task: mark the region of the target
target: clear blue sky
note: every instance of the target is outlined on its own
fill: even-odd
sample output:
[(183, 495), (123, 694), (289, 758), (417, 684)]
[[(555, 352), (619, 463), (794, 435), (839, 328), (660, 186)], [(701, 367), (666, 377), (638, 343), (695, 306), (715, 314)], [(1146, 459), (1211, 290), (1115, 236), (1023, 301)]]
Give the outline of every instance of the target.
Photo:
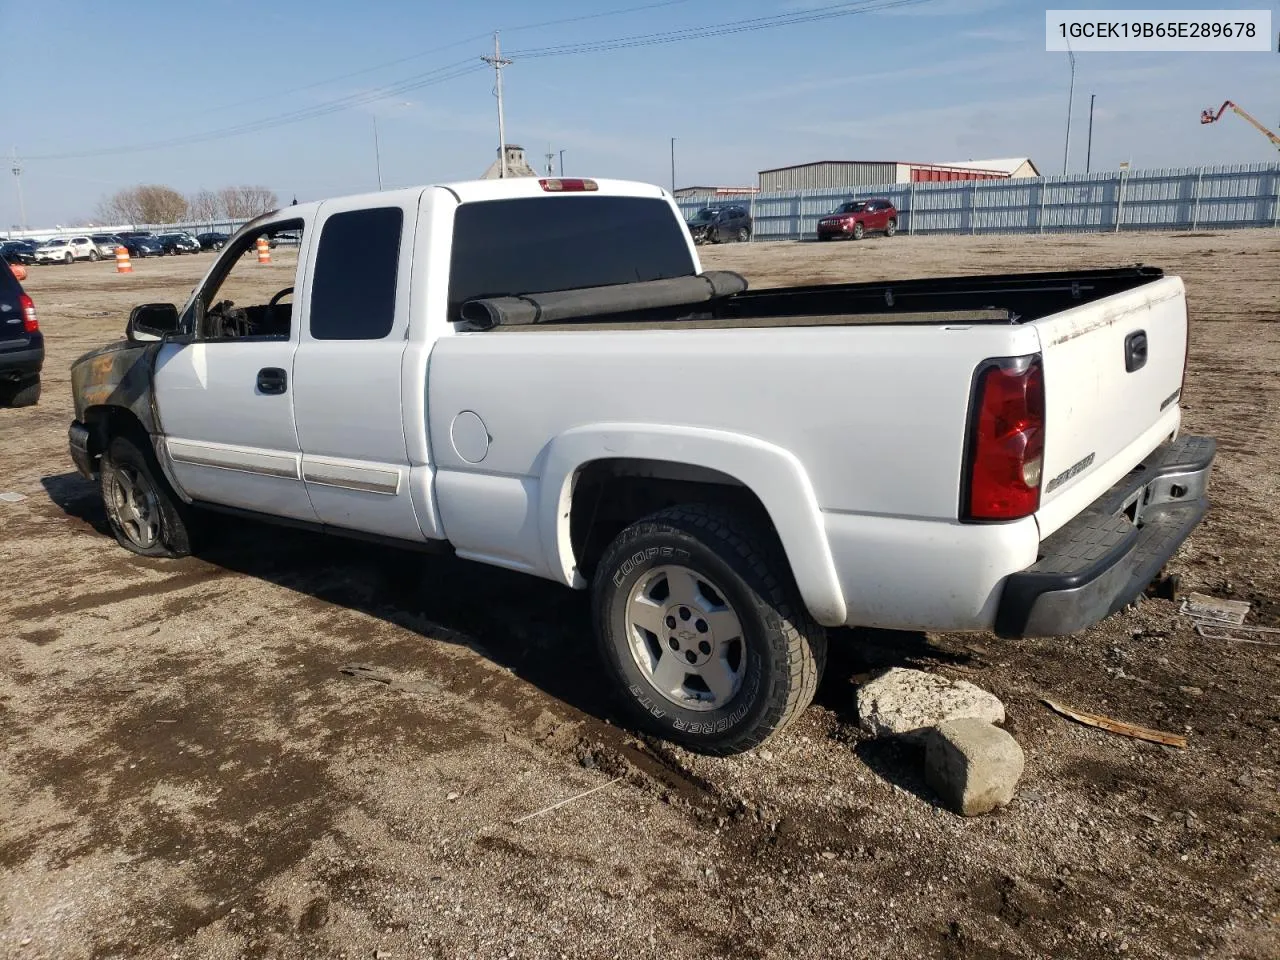
[[(103, 150), (201, 134), (353, 97), (490, 51), (480, 36), (498, 27), (516, 62), (506, 71), (507, 141), (524, 145), (533, 158), (564, 149), (567, 174), (624, 177), (669, 184), (669, 138), (675, 136), (679, 184), (750, 184), (762, 168), (826, 158), (931, 160), (1031, 156), (1047, 174), (1061, 171), (1069, 72), (1065, 54), (1044, 52), (1044, 5), (1018, 0), (931, 0), (916, 6), (749, 33), (572, 56), (519, 59), (520, 50), (684, 28), (825, 7), (836, 0), (681, 0), (650, 9), (537, 28), (522, 25), (638, 6), (647, 0), (553, 0), (547, 3), (294, 0), (106, 3), (0, 0), (4, 100), (1, 149), (23, 155), (28, 223), (47, 227), (91, 214), (100, 198), (118, 188), (144, 182), (169, 184), (184, 192), (236, 183), (266, 183), (287, 202), (371, 190), (375, 185), (372, 117), (378, 116), (384, 185), (393, 186), (476, 177), (494, 158), (497, 137), (491, 73), (478, 72), (311, 119), (203, 142), (78, 159), (38, 160), (39, 155)], [(1280, 54), (1092, 54), (1078, 55), (1071, 168), (1083, 170), (1089, 93), (1096, 92), (1093, 168), (1180, 166), (1277, 160), (1279, 153), (1237, 117), (1202, 128), (1198, 111), (1233, 98), (1269, 125), (1280, 125)], [(6, 174), (0, 194), (0, 228), (19, 220), (14, 178)], [(1280, 5), (1256, 0), (1217, 4), (1203, 0), (1194, 6), (1270, 8), (1280, 30)], [(1092, 4), (1113, 9), (1173, 5), (1166, 3)], [(337, 79), (395, 59), (415, 58)]]

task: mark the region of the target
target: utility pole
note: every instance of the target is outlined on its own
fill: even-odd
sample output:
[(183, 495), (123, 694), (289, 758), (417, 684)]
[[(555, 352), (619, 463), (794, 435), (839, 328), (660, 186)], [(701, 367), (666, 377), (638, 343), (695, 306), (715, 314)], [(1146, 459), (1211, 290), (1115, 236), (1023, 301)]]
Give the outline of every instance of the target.
[(25, 211), (25, 205), (21, 182), (22, 168), (15, 148), (12, 149), (12, 172), (15, 177), (20, 211), (20, 217), (21, 229), (25, 233), (27, 229), (27, 221)]
[(555, 154), (551, 150), (550, 144), (548, 144), (548, 149), (545, 158), (547, 162), (546, 171), (549, 177), (554, 175), (554, 169), (553, 162), (555, 158)]
[(1095, 94), (1091, 94), (1090, 100), (1086, 161), (1086, 175), (1091, 171), (1091, 154), (1092, 134)]
[(1072, 106), (1073, 108), (1074, 85), (1076, 61), (1074, 53), (1068, 48), (1071, 76), (1070, 81), (1069, 96), (1064, 153), (1063, 174), (1066, 175), (1068, 171)]
[(671, 145), (671, 183), (672, 195), (674, 195), (676, 188), (675, 159), (675, 143), (677, 138), (672, 137), (670, 141)]
[(559, 150), (559, 173), (562, 178), (564, 175), (564, 156), (565, 150)]
[(501, 56), (499, 34), (496, 30), (494, 36), (494, 55), (480, 58), (494, 68), (496, 84), (495, 91), (497, 102), (499, 142), (500, 174), (502, 178), (507, 178), (507, 161), (505, 149), (505, 131), (503, 105), (502, 68), (512, 63), (511, 59), (505, 59)]
[(378, 191), (382, 192), (382, 182), (380, 164), (380, 152), (377, 121), (377, 116), (373, 115), (373, 128), (375, 151), (375, 158), (377, 174), (377, 181)]

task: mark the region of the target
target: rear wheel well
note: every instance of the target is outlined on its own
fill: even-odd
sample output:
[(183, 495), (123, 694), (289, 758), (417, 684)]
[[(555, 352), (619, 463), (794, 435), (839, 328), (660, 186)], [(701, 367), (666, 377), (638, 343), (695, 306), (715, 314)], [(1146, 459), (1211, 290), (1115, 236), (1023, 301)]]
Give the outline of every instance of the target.
[(731, 476), (712, 469), (673, 462), (620, 458), (594, 461), (583, 466), (574, 477), (570, 513), (570, 536), (576, 568), (589, 581), (603, 553), (623, 529), (660, 510), (679, 505), (696, 503), (722, 506), (755, 523), (761, 535), (777, 539), (768, 511), (753, 491)]

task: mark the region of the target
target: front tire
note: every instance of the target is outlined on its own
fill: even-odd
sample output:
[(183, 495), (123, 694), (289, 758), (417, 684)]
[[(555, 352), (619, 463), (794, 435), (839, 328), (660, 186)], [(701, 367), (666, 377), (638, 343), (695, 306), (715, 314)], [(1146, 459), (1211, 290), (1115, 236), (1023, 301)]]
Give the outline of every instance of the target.
[(64, 257), (64, 265), (72, 265), (74, 258), (71, 253), (67, 253)]
[(738, 229), (737, 238), (738, 242), (747, 243), (750, 239), (750, 231), (745, 226)]
[(592, 588), (596, 630), (604, 661), (615, 679), (621, 703), (638, 724), (665, 738), (704, 753), (724, 755), (752, 749), (780, 731), (802, 713), (814, 696), (826, 659), (825, 630), (811, 620), (798, 595), (780, 547), (736, 515), (698, 504), (668, 508), (628, 527), (609, 545), (596, 570)]
[(112, 439), (101, 462), (101, 480), (102, 494), (110, 526), (119, 544), (134, 553), (148, 557), (179, 558), (192, 553), (188, 509), (167, 484), (151, 451), (142, 449), (130, 437), (118, 436)]
[(864, 226), (862, 222), (856, 222), (851, 235), (854, 241), (861, 240), (865, 234)]
[(92, 262), (97, 262), (100, 258), (99, 253), (95, 250), (91, 250), (89, 254), (88, 259)]

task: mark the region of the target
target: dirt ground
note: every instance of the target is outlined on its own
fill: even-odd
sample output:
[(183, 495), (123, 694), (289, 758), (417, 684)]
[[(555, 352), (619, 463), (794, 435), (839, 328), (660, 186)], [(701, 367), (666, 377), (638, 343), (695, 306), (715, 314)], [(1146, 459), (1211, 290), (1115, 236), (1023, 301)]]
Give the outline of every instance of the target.
[[(66, 450), (71, 360), (121, 333), (132, 304), (185, 298), (211, 256), (136, 261), (133, 276), (117, 276), (109, 263), (33, 269), (28, 283), (50, 348), (40, 406), (0, 412), (0, 488), (28, 498), (0, 505), (0, 725), (0, 956), (17, 958), (460, 957), (1254, 958), (1280, 957), (1280, 647), (1199, 639), (1171, 601), (1152, 600), (1078, 637), (1045, 641), (845, 631), (833, 636), (832, 660), (815, 705), (767, 750), (714, 760), (638, 738), (617, 723), (591, 643), (585, 597), (550, 584), (489, 568), (263, 526), (228, 524), (197, 559), (142, 561), (109, 538), (97, 488), (74, 472)], [(759, 244), (706, 249), (707, 265), (742, 270), (756, 285), (1148, 263), (1185, 277), (1194, 321), (1185, 428), (1219, 438), (1213, 511), (1176, 560), (1184, 588), (1252, 602), (1250, 622), (1280, 626), (1280, 231), (1205, 234), (871, 239), (845, 244)], [(919, 754), (861, 736), (851, 702), (854, 676), (891, 663), (916, 666), (976, 682), (1002, 697), (1028, 765), (1016, 802), (996, 815), (966, 821), (943, 810), (919, 776)], [(1189, 736), (1185, 752), (1077, 726), (1047, 711), (1041, 697)], [(260, 273), (266, 291), (291, 283), (288, 251)], [(530, 817), (594, 787), (598, 792)]]

